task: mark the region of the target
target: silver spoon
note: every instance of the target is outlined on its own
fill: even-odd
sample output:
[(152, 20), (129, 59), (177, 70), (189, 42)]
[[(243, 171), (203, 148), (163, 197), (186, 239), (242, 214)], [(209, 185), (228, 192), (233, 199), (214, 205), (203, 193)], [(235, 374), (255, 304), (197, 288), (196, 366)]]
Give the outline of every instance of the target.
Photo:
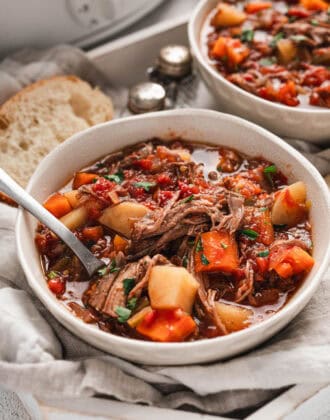
[(90, 277), (98, 270), (106, 264), (94, 256), (76, 237), (71, 231), (54, 216), (49, 212), (11, 178), (4, 170), (0, 168), (0, 190), (6, 194), (14, 200), (26, 210), (33, 215), (44, 224), (60, 238), (72, 250), (82, 263)]

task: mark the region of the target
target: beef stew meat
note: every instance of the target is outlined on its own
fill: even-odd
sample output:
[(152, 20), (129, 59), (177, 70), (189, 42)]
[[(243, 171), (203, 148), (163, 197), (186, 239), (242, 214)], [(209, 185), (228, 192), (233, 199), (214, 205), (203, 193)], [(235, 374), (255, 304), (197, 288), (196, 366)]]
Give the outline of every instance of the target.
[(282, 308), (299, 286), (314, 263), (312, 256), (311, 227), (308, 220), (309, 203), (306, 199), (306, 188), (302, 181), (287, 186), (287, 179), (274, 164), (260, 157), (251, 158), (231, 149), (175, 140), (170, 142), (153, 139), (110, 155), (75, 175), (71, 183), (45, 200), (44, 206), (64, 223), (106, 266), (89, 280), (80, 262), (65, 245), (47, 228), (39, 223), (35, 237), (49, 289), (77, 316), (85, 322), (97, 324), (102, 330), (125, 337), (162, 342), (199, 340), (223, 335), (244, 329), (269, 317)]
[(227, 80), (245, 90), (264, 99), (289, 106), (318, 107), (330, 108), (330, 2), (324, 0), (257, 1), (249, 0), (245, 1), (232, 1), (220, 2), (207, 18), (202, 31), (202, 47), (210, 62)]

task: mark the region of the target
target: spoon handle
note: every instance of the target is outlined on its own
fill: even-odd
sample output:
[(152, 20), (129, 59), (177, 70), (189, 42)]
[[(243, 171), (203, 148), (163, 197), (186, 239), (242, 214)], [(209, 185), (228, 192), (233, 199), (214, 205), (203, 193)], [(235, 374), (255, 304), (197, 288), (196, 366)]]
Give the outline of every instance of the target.
[(93, 255), (76, 237), (71, 231), (54, 216), (49, 212), (11, 178), (4, 170), (0, 168), (0, 190), (9, 196), (54, 232), (76, 255), (84, 266), (90, 277), (99, 269), (104, 266), (104, 263)]

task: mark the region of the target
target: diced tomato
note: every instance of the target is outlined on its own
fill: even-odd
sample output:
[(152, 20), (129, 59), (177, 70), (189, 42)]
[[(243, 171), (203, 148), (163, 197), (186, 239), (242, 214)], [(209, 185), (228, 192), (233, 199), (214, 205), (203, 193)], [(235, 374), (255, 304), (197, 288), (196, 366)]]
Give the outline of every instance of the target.
[(280, 248), (275, 248), (275, 250), (270, 253), (270, 259), (269, 270), (275, 270), (279, 276), (283, 278), (287, 278), (300, 273), (310, 271), (314, 264), (314, 260), (308, 253), (298, 246), (288, 247), (284, 246)]
[(267, 257), (257, 257), (256, 260), (258, 271), (259, 273), (264, 274), (267, 270), (268, 272), (269, 264), (269, 258)]
[(323, 0), (300, 0), (300, 4), (308, 10), (315, 11), (324, 11), (328, 10), (329, 6), (327, 2)]
[(87, 227), (83, 228), (82, 232), (84, 240), (91, 240), (95, 242), (97, 242), (103, 235), (103, 230), (102, 226), (94, 226), (92, 227)]
[(132, 163), (135, 165), (143, 170), (148, 171), (152, 168), (153, 163), (151, 159), (140, 159)]
[(70, 212), (72, 208), (68, 200), (63, 194), (59, 193), (56, 193), (52, 195), (43, 203), (44, 207), (56, 217), (59, 218)]
[(130, 185), (129, 190), (129, 192), (132, 198), (134, 198), (138, 201), (140, 202), (145, 201), (148, 197), (148, 192), (146, 192), (144, 188), (140, 187), (135, 187), (134, 185)]
[(238, 254), (238, 250), (236, 242), (232, 235), (225, 231), (212, 231), (210, 232), (202, 233), (196, 247), (194, 256), (195, 270), (197, 272), (212, 272), (219, 271), (227, 273), (231, 273), (237, 269), (239, 263)]
[(292, 81), (288, 81), (280, 87), (278, 94), (279, 101), (284, 104), (290, 106), (296, 106), (300, 103), (297, 97), (297, 91), (295, 83)]
[(73, 182), (73, 189), (78, 189), (80, 186), (93, 183), (95, 180), (99, 178), (99, 176), (95, 174), (91, 173), (87, 173), (79, 172), (75, 174)]
[(93, 192), (97, 195), (100, 199), (110, 203), (112, 201), (111, 200), (108, 194), (116, 185), (114, 182), (110, 181), (103, 177), (99, 177), (92, 187)]
[(56, 295), (60, 295), (64, 294), (65, 290), (65, 282), (59, 277), (55, 277), (57, 278), (50, 279), (48, 282), (48, 286), (52, 293), (53, 293)]
[(138, 325), (136, 329), (139, 333), (153, 341), (162, 342), (179, 342), (184, 340), (195, 331), (196, 325), (191, 316), (178, 309), (173, 310), (154, 310), (146, 314), (142, 321)]
[(288, 10), (287, 15), (290, 17), (305, 18), (309, 16), (310, 14), (311, 13), (301, 8), (297, 7), (293, 7)]
[(318, 87), (318, 88), (314, 89), (310, 97), (310, 104), (313, 105), (325, 107), (330, 108), (330, 84), (326, 84), (328, 85)]
[(160, 186), (165, 187), (173, 184), (171, 177), (167, 174), (164, 173), (157, 176), (157, 182)]
[(272, 3), (270, 2), (263, 2), (259, 1), (261, 2), (252, 2), (245, 5), (245, 11), (250, 14), (252, 14), (257, 13), (261, 11), (272, 7)]
[(173, 197), (173, 193), (174, 192), (165, 190), (161, 190), (158, 192), (158, 196), (159, 204), (162, 206), (164, 206), (168, 200), (172, 198)]
[(327, 80), (330, 80), (330, 70), (325, 68), (326, 67), (312, 67), (312, 68), (306, 71), (304, 77), (302, 84), (308, 86), (319, 86), (324, 82)]
[(181, 181), (179, 181), (178, 184), (178, 186), (181, 192), (180, 195), (181, 198), (185, 198), (194, 194), (198, 194), (199, 192), (199, 187), (195, 185), (189, 184), (187, 184)]

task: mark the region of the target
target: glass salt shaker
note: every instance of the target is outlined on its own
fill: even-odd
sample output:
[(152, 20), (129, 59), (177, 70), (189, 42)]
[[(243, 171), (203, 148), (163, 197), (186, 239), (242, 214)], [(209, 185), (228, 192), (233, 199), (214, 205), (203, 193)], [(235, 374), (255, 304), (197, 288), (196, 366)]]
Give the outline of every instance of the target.
[[(161, 49), (157, 58), (155, 65), (147, 70), (149, 80), (159, 83), (165, 87), (167, 99), (167, 108), (173, 108), (176, 106), (184, 106), (184, 102), (187, 102), (187, 95), (185, 91), (188, 87), (189, 90), (194, 84), (196, 78), (192, 71), (192, 58), (189, 50), (186, 46), (180, 45), (169, 45), (162, 48)], [(178, 101), (178, 95), (181, 96), (181, 101)]]
[(144, 82), (135, 85), (129, 89), (128, 98), (127, 108), (121, 116), (126, 116), (161, 110), (164, 109), (165, 105), (166, 92), (163, 86), (157, 83), (149, 82)]

